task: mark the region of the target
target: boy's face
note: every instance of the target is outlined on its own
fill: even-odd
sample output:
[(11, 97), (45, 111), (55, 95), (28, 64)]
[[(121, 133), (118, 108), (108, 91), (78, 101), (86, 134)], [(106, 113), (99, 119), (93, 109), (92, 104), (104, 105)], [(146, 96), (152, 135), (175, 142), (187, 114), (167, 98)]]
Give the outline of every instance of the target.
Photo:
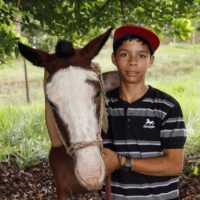
[(145, 79), (145, 75), (148, 68), (152, 65), (155, 57), (150, 55), (150, 51), (147, 45), (142, 43), (141, 41), (133, 40), (130, 41), (128, 40), (121, 44), (123, 45), (118, 47), (115, 54), (113, 52), (112, 57), (113, 64), (117, 66), (119, 72), (120, 78), (121, 81), (125, 83), (143, 83)]

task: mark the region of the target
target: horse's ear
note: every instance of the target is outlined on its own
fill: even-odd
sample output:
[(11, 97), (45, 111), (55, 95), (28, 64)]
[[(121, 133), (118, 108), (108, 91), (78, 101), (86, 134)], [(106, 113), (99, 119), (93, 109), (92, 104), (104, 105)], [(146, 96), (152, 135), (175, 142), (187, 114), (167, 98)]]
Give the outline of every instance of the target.
[(116, 88), (119, 87), (120, 83), (119, 79), (119, 75), (118, 71), (111, 71), (103, 73), (104, 88), (106, 92), (107, 92)]
[(92, 60), (99, 52), (107, 40), (113, 28), (112, 27), (110, 28), (103, 34), (97, 37), (91, 41), (81, 50), (83, 54), (86, 57), (90, 59), (88, 60)]
[(19, 50), (24, 57), (28, 60), (34, 65), (42, 67), (44, 67), (45, 63), (46, 63), (50, 56), (51, 55), (41, 50), (35, 49), (21, 43), (18, 43), (18, 46)]

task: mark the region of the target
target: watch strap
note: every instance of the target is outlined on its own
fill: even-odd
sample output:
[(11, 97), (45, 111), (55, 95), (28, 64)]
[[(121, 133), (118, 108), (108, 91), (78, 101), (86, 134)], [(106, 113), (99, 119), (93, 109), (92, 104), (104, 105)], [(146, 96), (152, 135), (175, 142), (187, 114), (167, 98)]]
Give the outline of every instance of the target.
[(132, 170), (132, 165), (131, 158), (127, 157), (125, 157), (126, 159), (124, 166), (123, 165), (122, 170), (128, 172)]

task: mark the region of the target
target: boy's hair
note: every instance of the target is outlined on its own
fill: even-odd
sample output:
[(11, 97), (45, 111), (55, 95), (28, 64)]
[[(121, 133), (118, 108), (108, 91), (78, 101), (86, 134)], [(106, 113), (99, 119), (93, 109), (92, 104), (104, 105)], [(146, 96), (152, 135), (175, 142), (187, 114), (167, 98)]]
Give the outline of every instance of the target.
[(125, 41), (130, 41), (135, 40), (139, 42), (142, 42), (142, 44), (147, 45), (148, 48), (150, 52), (150, 56), (154, 55), (153, 54), (153, 52), (150, 46), (147, 41), (146, 41), (142, 38), (137, 36), (131, 35), (127, 35), (123, 37), (113, 43), (113, 51), (115, 55), (117, 50)]

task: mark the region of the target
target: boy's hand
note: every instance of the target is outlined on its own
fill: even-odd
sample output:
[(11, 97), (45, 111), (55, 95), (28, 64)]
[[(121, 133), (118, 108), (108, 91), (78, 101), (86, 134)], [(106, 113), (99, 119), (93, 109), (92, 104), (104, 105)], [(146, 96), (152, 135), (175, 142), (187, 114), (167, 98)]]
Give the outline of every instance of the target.
[(118, 162), (117, 153), (116, 153), (113, 151), (107, 148), (104, 148), (103, 151), (103, 158), (106, 170), (106, 176), (110, 175), (111, 173), (117, 169), (118, 169), (119, 164)]

